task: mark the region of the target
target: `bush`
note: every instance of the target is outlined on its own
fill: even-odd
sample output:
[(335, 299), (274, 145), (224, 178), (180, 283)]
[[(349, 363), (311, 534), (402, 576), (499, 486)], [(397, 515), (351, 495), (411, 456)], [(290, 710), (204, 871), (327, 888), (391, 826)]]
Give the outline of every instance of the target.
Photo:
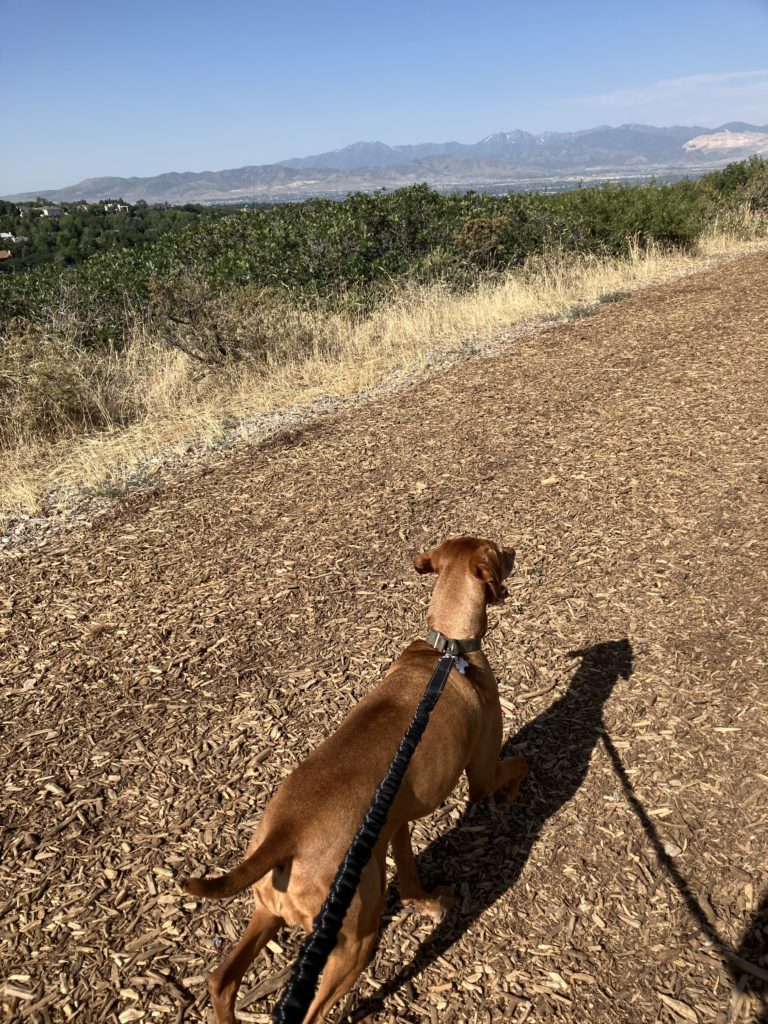
[(311, 319), (274, 290), (247, 286), (222, 294), (215, 293), (204, 277), (187, 272), (168, 281), (151, 281), (148, 325), (152, 333), (171, 347), (180, 350), (205, 367), (220, 366), (229, 362), (247, 362), (251, 364), (282, 362), (311, 350), (316, 342)]

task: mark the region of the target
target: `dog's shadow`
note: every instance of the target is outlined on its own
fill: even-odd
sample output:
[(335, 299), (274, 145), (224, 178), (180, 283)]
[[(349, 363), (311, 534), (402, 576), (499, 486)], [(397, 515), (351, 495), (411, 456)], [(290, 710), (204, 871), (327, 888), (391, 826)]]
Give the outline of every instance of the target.
[[(506, 742), (501, 756), (524, 752), (531, 770), (515, 802), (506, 814), (494, 814), (489, 805), (470, 806), (450, 832), (439, 838), (419, 856), (419, 868), (427, 888), (446, 881), (452, 885), (458, 897), (457, 906), (420, 945), (410, 963), (405, 965), (359, 1008), (353, 1019), (372, 1013), (392, 994), (440, 957), (465, 933), (479, 916), (515, 884), (547, 820), (572, 798), (587, 775), (593, 750), (603, 730), (603, 708), (619, 679), (628, 679), (632, 672), (633, 654), (629, 639), (602, 643), (576, 653), (582, 658), (565, 694)], [(388, 893), (388, 906), (394, 897), (394, 889)]]

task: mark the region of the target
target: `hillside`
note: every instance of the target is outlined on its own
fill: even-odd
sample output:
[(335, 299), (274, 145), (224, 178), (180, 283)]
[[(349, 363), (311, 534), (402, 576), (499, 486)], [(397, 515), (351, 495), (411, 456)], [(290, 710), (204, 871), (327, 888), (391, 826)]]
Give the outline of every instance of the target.
[[(394, 891), (376, 959), (353, 997), (381, 1022), (634, 1024), (768, 1019), (766, 748), (768, 437), (768, 264), (763, 253), (613, 302), (593, 316), (562, 323), (362, 407), (339, 411), (258, 445), (241, 446), (153, 491), (134, 495), (2, 565), (0, 684), (7, 726), (0, 739), (4, 784), (0, 901), (7, 1020), (74, 1020), (85, 1023), (208, 1019), (204, 976), (247, 922), (248, 900), (206, 905), (180, 894), (174, 879), (203, 864), (233, 865), (274, 787), (369, 687), (403, 645), (422, 633), (429, 583), (410, 569), (410, 556), (451, 534), (478, 532), (516, 546), (519, 560), (506, 607), (494, 611), (487, 649), (502, 686), (508, 749), (524, 750), (532, 769), (519, 800), (506, 817), (467, 806), (465, 789), (414, 829), (421, 868), (429, 882), (455, 886), (458, 908), (439, 928), (402, 911)], [(281, 935), (245, 980), (241, 1020), (265, 1024), (281, 972), (297, 952), (296, 936)]]

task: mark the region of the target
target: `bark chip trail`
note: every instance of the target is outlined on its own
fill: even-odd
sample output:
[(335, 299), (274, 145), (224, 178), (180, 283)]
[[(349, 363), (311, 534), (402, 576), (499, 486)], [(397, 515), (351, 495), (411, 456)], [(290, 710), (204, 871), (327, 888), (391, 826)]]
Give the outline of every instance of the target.
[[(188, 478), (120, 501), (109, 513), (0, 566), (0, 692), (3, 701), (0, 944), (7, 1019), (80, 1022), (203, 1021), (208, 1013), (203, 978), (246, 924), (248, 898), (206, 905), (179, 893), (174, 878), (204, 864), (234, 865), (279, 779), (332, 728), (402, 646), (422, 630), (429, 582), (411, 570), (409, 557), (453, 533), (485, 534), (518, 549), (507, 606), (493, 612), (487, 650), (500, 680), (510, 745), (525, 751), (532, 768), (515, 809), (499, 818), (486, 807), (467, 810), (465, 789), (414, 830), (426, 880), (456, 887), (455, 914), (439, 927), (402, 912), (395, 898), (373, 967), (376, 988), (363, 977), (355, 992), (380, 1021), (561, 1021), (576, 1024), (748, 1020), (768, 1013), (768, 814), (768, 355), (768, 262), (761, 254), (642, 292), (521, 342), (517, 350), (475, 361), (357, 409), (346, 409), (261, 445), (235, 449)], [(242, 1020), (268, 1021), (270, 979), (292, 961), (298, 937), (284, 934), (260, 959), (242, 987)]]

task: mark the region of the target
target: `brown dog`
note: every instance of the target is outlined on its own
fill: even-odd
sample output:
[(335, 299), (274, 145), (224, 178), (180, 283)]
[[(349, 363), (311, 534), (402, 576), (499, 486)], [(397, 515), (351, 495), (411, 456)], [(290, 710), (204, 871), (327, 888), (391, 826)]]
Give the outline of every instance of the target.
[[(422, 639), (412, 643), (392, 665), (382, 681), (350, 712), (338, 729), (286, 778), (267, 807), (242, 863), (222, 878), (188, 880), (189, 893), (221, 899), (253, 886), (256, 909), (241, 941), (208, 980), (217, 1024), (233, 1024), (237, 987), (255, 956), (285, 922), (310, 930), (337, 870), (410, 721), (437, 661), (436, 649)], [(410, 842), (409, 822), (429, 814), (448, 796), (465, 770), (472, 802), (500, 791), (503, 804), (513, 800), (528, 769), (523, 757), (499, 760), (503, 726), (496, 682), (485, 656), (479, 649), (466, 653), (466, 674), (453, 670), (412, 760), (361, 882), (303, 1024), (321, 1021), (352, 986), (373, 954), (385, 890), (387, 846), (391, 843), (403, 902), (420, 901), (423, 908), (437, 914), (449, 901), (426, 892), (421, 885)], [(485, 540), (465, 537), (449, 540), (413, 561), (417, 572), (438, 574), (428, 613), (428, 625), (450, 639), (465, 640), (483, 637), (487, 631), (486, 604), (502, 601), (507, 593), (502, 583), (513, 567), (514, 551)]]

